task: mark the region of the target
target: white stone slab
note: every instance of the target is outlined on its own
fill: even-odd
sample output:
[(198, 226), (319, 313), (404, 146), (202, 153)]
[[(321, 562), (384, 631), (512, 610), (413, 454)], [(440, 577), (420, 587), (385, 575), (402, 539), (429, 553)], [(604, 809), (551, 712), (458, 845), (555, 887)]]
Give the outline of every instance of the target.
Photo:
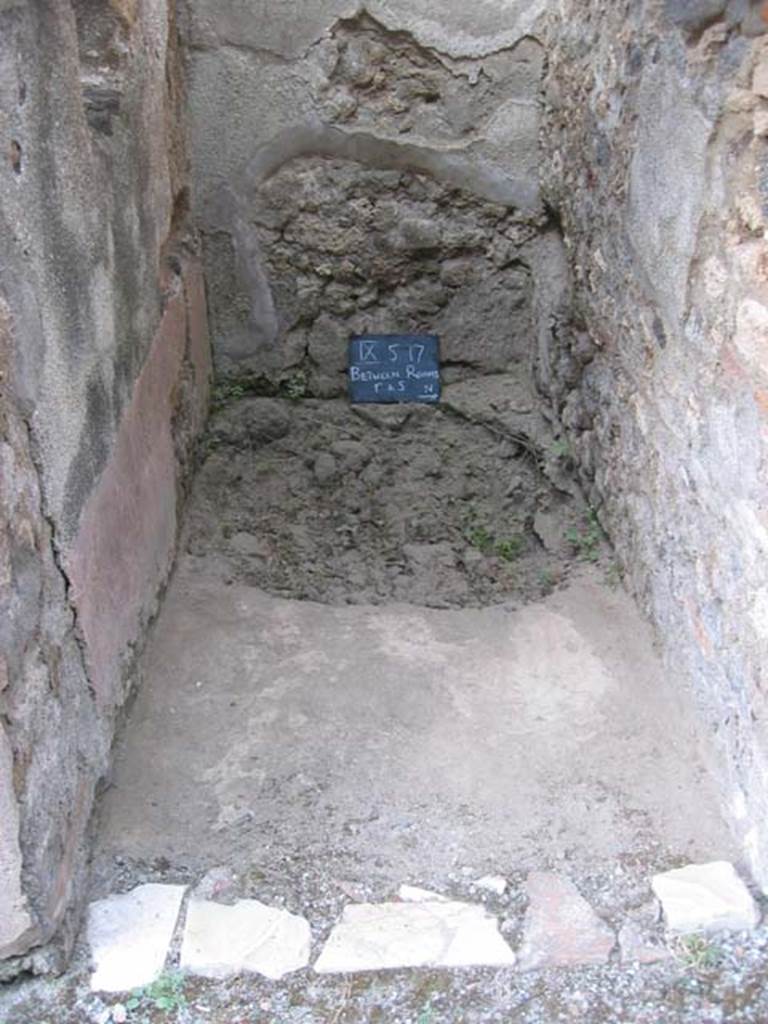
[(189, 902), (181, 950), (180, 965), (182, 969), (208, 978), (219, 979), (245, 972), (257, 973), (274, 980), (307, 966), (310, 957), (311, 937), (310, 926), (304, 918), (254, 900), (241, 900), (231, 906), (194, 899)]
[(655, 875), (652, 880), (652, 888), (661, 903), (668, 931), (681, 934), (705, 932), (752, 930), (759, 923), (759, 912), (747, 888), (729, 862), (719, 861), (699, 865), (695, 864)]
[(480, 907), (449, 901), (428, 902), (351, 905), (345, 908), (340, 921), (334, 928), (315, 965), (315, 971), (322, 974), (353, 972), (410, 967), (512, 966), (516, 957), (498, 931), (496, 920)]
[(87, 933), (95, 969), (91, 977), (92, 991), (124, 992), (152, 982), (162, 973), (185, 891), (184, 886), (151, 883), (139, 886), (126, 894), (114, 895), (91, 904), (88, 911)]

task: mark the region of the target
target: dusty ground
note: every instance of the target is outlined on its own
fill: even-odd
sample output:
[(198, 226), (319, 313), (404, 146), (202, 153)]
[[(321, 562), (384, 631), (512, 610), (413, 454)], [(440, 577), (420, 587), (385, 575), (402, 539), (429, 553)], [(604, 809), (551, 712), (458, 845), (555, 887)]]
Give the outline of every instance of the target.
[(146, 661), (147, 676), (116, 754), (113, 785), (104, 797), (95, 872), (111, 887), (110, 869), (118, 856), (122, 881), (127, 863), (161, 859), (195, 873), (225, 862), (239, 873), (280, 877), (286, 857), (306, 866), (308, 892), (281, 895), (300, 906), (329, 875), (387, 891), (403, 880), (439, 886), (463, 866), (480, 873), (521, 870), (558, 860), (586, 869), (595, 861), (648, 857), (709, 858), (730, 852), (690, 724), (664, 683), (643, 625), (627, 597), (586, 573), (544, 601), (513, 611), (505, 608), (436, 610), (404, 605), (339, 607), (279, 599), (252, 588), (201, 575), (192, 558), (184, 558), (166, 600)]
[[(104, 796), (92, 874), (94, 898), (150, 880), (193, 882), (215, 867), (231, 873), (229, 896), (252, 896), (305, 915), (311, 921), (316, 953), (347, 901), (391, 899), (404, 881), (489, 905), (514, 949), (519, 942), (525, 905), (523, 884), (527, 870), (546, 868), (568, 875), (609, 925), (640, 917), (661, 937), (649, 908), (651, 873), (687, 861), (734, 857), (693, 724), (668, 686), (644, 624), (622, 588), (605, 582), (611, 556), (578, 496), (558, 473), (563, 461), (529, 419), (466, 422), (467, 388), (453, 408), (350, 411), (342, 402), (249, 403), (224, 409), (213, 422), (209, 452), (193, 494), (182, 556), (144, 659), (144, 680), (117, 748), (113, 781)], [(588, 1022), (596, 1024), (708, 1024), (767, 1021), (766, 930), (689, 945), (674, 944), (665, 963), (523, 973), (512, 970), (410, 971), (320, 979), (307, 970), (275, 983), (252, 977), (217, 984), (166, 976), (165, 989), (143, 992), (128, 1024), (286, 1024), (290, 1022)], [(1, 1024), (72, 1024), (96, 1020), (114, 1002), (87, 992), (87, 950), (81, 946), (67, 978), (9, 988), (0, 1001)], [(505, 875), (511, 886), (502, 897), (482, 892), (473, 882), (488, 873)]]

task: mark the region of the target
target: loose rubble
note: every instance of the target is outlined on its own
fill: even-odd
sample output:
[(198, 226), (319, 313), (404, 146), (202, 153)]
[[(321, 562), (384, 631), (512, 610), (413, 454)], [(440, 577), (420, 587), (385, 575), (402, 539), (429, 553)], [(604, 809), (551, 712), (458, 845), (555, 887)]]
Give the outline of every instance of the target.
[(436, 607), (468, 607), (541, 598), (565, 580), (574, 565), (609, 558), (603, 535), (566, 470), (567, 458), (557, 448), (522, 372), (491, 378), (494, 401), (489, 407), (473, 379), (446, 386), (442, 406), (349, 407), (345, 401), (242, 398), (223, 407), (211, 420), (209, 452), (196, 481), (187, 518), (184, 545), (199, 567), (278, 596), (332, 603), (378, 604), (392, 600)]

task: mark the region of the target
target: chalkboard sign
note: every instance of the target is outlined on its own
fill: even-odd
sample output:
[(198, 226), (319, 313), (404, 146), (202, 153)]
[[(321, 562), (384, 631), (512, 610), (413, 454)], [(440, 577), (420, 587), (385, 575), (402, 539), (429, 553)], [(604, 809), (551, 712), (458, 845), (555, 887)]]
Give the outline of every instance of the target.
[(436, 335), (371, 335), (355, 336), (350, 342), (348, 367), (350, 400), (354, 403), (438, 402), (440, 395), (439, 340)]

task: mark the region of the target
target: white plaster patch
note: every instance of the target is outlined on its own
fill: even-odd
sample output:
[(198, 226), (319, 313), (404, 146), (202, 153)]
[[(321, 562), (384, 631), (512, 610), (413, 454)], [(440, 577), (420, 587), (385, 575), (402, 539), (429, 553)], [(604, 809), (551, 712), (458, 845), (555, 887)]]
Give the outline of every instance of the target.
[(241, 900), (230, 906), (194, 899), (189, 902), (179, 963), (182, 969), (204, 977), (219, 979), (245, 972), (256, 973), (276, 980), (307, 965), (310, 957), (311, 935), (309, 924), (304, 918), (254, 900)]
[(739, 353), (753, 370), (768, 374), (768, 310), (763, 304), (752, 299), (744, 299), (738, 308), (734, 338), (734, 344)]
[(735, 820), (740, 821), (744, 819), (747, 815), (747, 804), (745, 794), (741, 788), (737, 788), (733, 794), (731, 802), (731, 814)]
[(0, 955), (5, 947), (10, 949), (15, 941), (31, 926), (32, 922), (27, 911), (21, 885), (22, 858), (19, 843), (19, 822), (18, 807), (13, 789), (12, 756), (11, 749), (4, 730), (0, 723)]
[(91, 978), (92, 991), (123, 992), (152, 982), (162, 973), (185, 891), (183, 886), (150, 883), (142, 885), (123, 895), (114, 895), (91, 904), (88, 913), (87, 933), (95, 969)]
[(670, 931), (682, 934), (705, 932), (752, 930), (759, 923), (759, 912), (747, 888), (729, 862), (719, 861), (698, 865), (692, 865), (655, 875), (652, 880), (652, 889), (661, 902), (667, 927)]
[(761, 639), (768, 639), (768, 587), (761, 587), (754, 594), (749, 611), (749, 615), (755, 629)]
[(450, 901), (352, 905), (345, 908), (341, 920), (334, 928), (314, 967), (317, 973), (341, 973), (410, 967), (513, 966), (515, 955), (499, 933), (496, 920), (481, 907)]
[(752, 87), (754, 92), (760, 96), (768, 99), (768, 54), (763, 54), (754, 69)]

